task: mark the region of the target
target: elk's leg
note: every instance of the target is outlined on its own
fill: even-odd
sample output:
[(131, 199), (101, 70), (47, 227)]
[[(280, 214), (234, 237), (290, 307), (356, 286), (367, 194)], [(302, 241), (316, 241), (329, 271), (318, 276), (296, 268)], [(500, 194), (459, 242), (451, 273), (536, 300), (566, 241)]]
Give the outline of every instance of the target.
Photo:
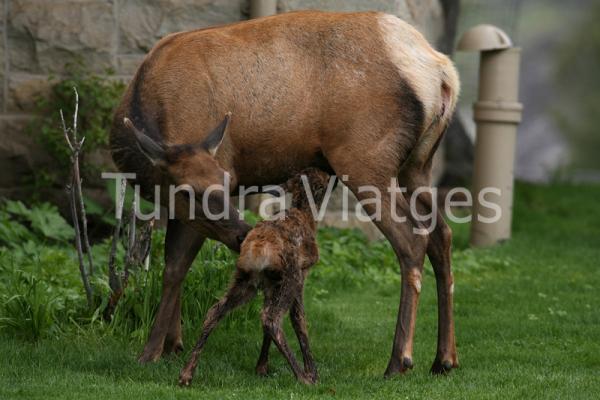
[(444, 220), (443, 216), (438, 212), (437, 218), (438, 220), (435, 230), (432, 232), (427, 254), (433, 266), (436, 282), (438, 301), (438, 340), (436, 357), (431, 368), (431, 373), (442, 373), (447, 372), (452, 368), (458, 368), (458, 359), (455, 341), (455, 334), (453, 314), (453, 293), (454, 287), (453, 276), (451, 270), (451, 252), (452, 232)]
[[(392, 162), (400, 157), (396, 153), (398, 145), (394, 140), (386, 144), (384, 137), (373, 153), (370, 148), (360, 147), (364, 151), (358, 155), (354, 148), (337, 148), (327, 152), (326, 157), (338, 176), (347, 175), (345, 182), (357, 197), (368, 215), (372, 216), (374, 222), (390, 243), (400, 264), (402, 280), (399, 309), (391, 357), (385, 373), (385, 377), (404, 372), (412, 367), (413, 340), (419, 294), (421, 287), (421, 277), (428, 239), (426, 235), (416, 233), (421, 226), (411, 215), (409, 203), (399, 189), (397, 183), (391, 180), (398, 177), (399, 167)], [(373, 188), (378, 189), (380, 201), (375, 200)], [(373, 202), (381, 204), (378, 211)], [(395, 138), (395, 134), (389, 134), (388, 138)], [(350, 153), (354, 156), (349, 158)]]
[(436, 358), (431, 368), (431, 373), (445, 373), (458, 366), (458, 359), (456, 350), (453, 313), (453, 278), (451, 270), (451, 255), (452, 231), (439, 211), (434, 211), (434, 199), (431, 192), (426, 191), (419, 194), (418, 200), (419, 212), (423, 215), (431, 215), (435, 220), (427, 222), (433, 224), (433, 229), (430, 233), (427, 254), (430, 260), (435, 274), (438, 302), (438, 338)]
[[(182, 222), (174, 219), (168, 222), (165, 244), (165, 269), (163, 275), (163, 284), (160, 305), (149, 338), (139, 359), (141, 363), (155, 361), (159, 359), (164, 350), (171, 351), (175, 347), (181, 346), (180, 305), (181, 285), (193, 261), (205, 240), (204, 236)], [(169, 348), (165, 348), (165, 341), (169, 334)]]
[(258, 375), (263, 376), (267, 375), (268, 371), (268, 367), (269, 351), (272, 340), (270, 334), (265, 330), (263, 330), (263, 340), (259, 357), (255, 370)]
[(303, 297), (301, 294), (293, 303), (290, 315), (292, 325), (298, 339), (303, 358), (305, 375), (314, 383), (316, 383), (318, 379), (317, 369), (310, 349), (303, 301)]
[(173, 313), (167, 334), (165, 340), (163, 351), (163, 355), (171, 353), (179, 353), (183, 351), (182, 328), (181, 324), (182, 320), (181, 315), (181, 287), (180, 285), (178, 292), (175, 297), (176, 297), (176, 301), (175, 305), (173, 309)]
[[(392, 215), (392, 209), (391, 198), (382, 197), (381, 204), (381, 215), (379, 219), (374, 221), (377, 226), (389, 241), (399, 261), (401, 272), (401, 285), (400, 302), (393, 344), (391, 357), (385, 372), (386, 377), (405, 372), (413, 367), (413, 343), (418, 302), (421, 289), (421, 279), (428, 238), (420, 232), (421, 225), (412, 217), (409, 204), (402, 194), (398, 192), (395, 196), (396, 207)], [(359, 199), (365, 197), (357, 193)], [(385, 187), (379, 189), (384, 193)], [(371, 212), (368, 206), (366, 212)]]
[(188, 386), (191, 382), (199, 360), (200, 355), (207, 340), (214, 329), (221, 320), (225, 316), (234, 309), (250, 301), (256, 294), (257, 288), (251, 278), (250, 274), (241, 272), (237, 270), (233, 282), (225, 296), (217, 303), (211, 307), (207, 313), (203, 326), (201, 334), (193, 350), (189, 360), (180, 373), (179, 384), (183, 386)]
[(419, 228), (419, 224), (408, 222), (412, 219), (406, 200), (398, 195), (398, 214), (406, 217), (406, 222), (389, 221), (384, 217), (376, 224), (390, 241), (399, 261), (401, 269), (401, 287), (400, 302), (391, 357), (385, 372), (385, 376), (389, 377), (399, 373), (403, 373), (414, 366), (412, 356), (414, 335), (418, 302), (421, 289), (421, 280), (424, 260), (427, 244), (427, 237), (414, 231)]

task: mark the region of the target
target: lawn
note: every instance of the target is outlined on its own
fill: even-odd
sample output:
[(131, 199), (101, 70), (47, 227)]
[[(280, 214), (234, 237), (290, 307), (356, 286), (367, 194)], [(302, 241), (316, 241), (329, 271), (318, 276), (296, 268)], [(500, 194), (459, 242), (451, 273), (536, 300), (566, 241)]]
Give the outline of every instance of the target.
[[(390, 380), (382, 379), (390, 352), (399, 297), (398, 280), (367, 279), (361, 284), (335, 286), (333, 279), (317, 275), (307, 283), (307, 310), (311, 339), (320, 374), (320, 383), (310, 388), (296, 383), (281, 356), (272, 350), (271, 375), (266, 378), (255, 377), (253, 370), (262, 338), (258, 319), (220, 327), (210, 339), (192, 387), (183, 389), (176, 386), (176, 379), (185, 359), (175, 356), (152, 365), (140, 365), (135, 361), (143, 342), (92, 325), (70, 330), (32, 342), (5, 334), (0, 341), (0, 399), (65, 398), (79, 399), (98, 398), (216, 398), (441, 398), (597, 398), (600, 391), (600, 314), (597, 310), (600, 286), (600, 187), (559, 185), (546, 186), (517, 185), (513, 239), (493, 249), (467, 250), (468, 226), (455, 226), (455, 314), (460, 368), (447, 376), (430, 376), (428, 370), (435, 354), (436, 326), (435, 283), (430, 271), (425, 276), (418, 316), (413, 371)], [(377, 269), (381, 263), (389, 264), (392, 257), (388, 247), (383, 245), (383, 261), (366, 250), (356, 261)], [(186, 326), (186, 349), (190, 348), (198, 327)], [(333, 263), (336, 251), (325, 252), (323, 263)]]

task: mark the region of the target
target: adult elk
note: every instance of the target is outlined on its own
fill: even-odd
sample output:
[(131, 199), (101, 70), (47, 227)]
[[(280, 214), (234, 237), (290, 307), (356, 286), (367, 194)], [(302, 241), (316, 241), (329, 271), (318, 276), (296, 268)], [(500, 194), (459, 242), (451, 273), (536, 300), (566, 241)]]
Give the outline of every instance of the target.
[[(427, 235), (413, 233), (423, 224), (411, 215), (408, 198), (418, 187), (429, 187), (432, 158), (454, 110), (459, 88), (458, 76), (449, 58), (433, 50), (420, 33), (394, 16), (378, 13), (331, 13), (310, 11), (290, 13), (230, 25), (168, 35), (159, 42), (144, 59), (116, 112), (111, 134), (112, 155), (120, 171), (136, 173), (143, 194), (152, 198), (155, 185), (160, 185), (163, 205), (167, 203), (167, 184), (189, 184), (200, 196), (211, 184), (222, 184), (226, 173), (230, 175), (233, 194), (240, 185), (250, 186), (282, 183), (299, 170), (313, 166), (347, 178), (346, 184), (360, 200), (371, 198), (373, 191), (358, 191), (362, 185), (372, 185), (387, 194), (392, 177), (409, 192), (393, 191), (395, 197), (382, 196), (380, 218), (374, 222), (390, 242), (401, 265), (401, 296), (395, 336), (386, 377), (412, 368), (413, 335), (425, 253), (429, 256), (436, 276), (438, 297), (438, 346), (432, 372), (441, 373), (458, 366), (452, 311), (453, 280), (450, 263), (451, 232), (440, 213), (436, 214), (436, 228)], [(215, 238), (237, 251), (249, 227), (238, 218), (237, 210), (230, 208), (230, 218), (210, 222), (201, 215), (189, 220), (187, 197), (181, 194), (175, 204), (176, 218), (168, 222), (165, 249), (165, 266), (162, 297), (151, 334), (139, 361), (156, 361), (162, 354), (181, 350), (181, 283), (206, 237)], [(419, 189), (417, 203), (421, 210), (432, 210), (432, 195)], [(224, 197), (210, 196), (209, 205), (222, 210)], [(405, 216), (407, 221), (399, 224), (393, 216)], [(371, 203), (365, 209), (372, 214)]]

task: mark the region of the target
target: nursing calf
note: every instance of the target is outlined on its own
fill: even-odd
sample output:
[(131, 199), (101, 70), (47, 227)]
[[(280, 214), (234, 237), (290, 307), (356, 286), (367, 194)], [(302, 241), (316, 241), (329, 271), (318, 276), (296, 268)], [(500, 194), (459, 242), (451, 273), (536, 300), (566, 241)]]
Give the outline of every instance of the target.
[[(261, 317), (264, 335), (261, 352), (256, 368), (257, 373), (263, 375), (267, 373), (269, 348), (272, 341), (288, 362), (296, 378), (304, 383), (314, 383), (317, 379), (317, 370), (309, 347), (308, 336), (304, 313), (303, 291), (305, 279), (309, 270), (318, 260), (318, 249), (316, 241), (316, 225), (309, 202), (309, 195), (317, 205), (321, 202), (326, 191), (329, 175), (316, 169), (307, 169), (288, 181), (283, 187), (292, 194), (292, 205), (282, 218), (258, 223), (243, 242), (233, 281), (224, 297), (208, 311), (200, 338), (193, 351), (190, 360), (181, 372), (179, 383), (185, 386), (190, 384), (202, 350), (210, 334), (222, 318), (229, 312), (253, 299), (260, 288), (264, 293), (264, 304)], [(292, 325), (299, 341), (304, 361), (304, 369), (300, 368), (295, 357), (289, 347), (281, 325), (283, 318), (289, 310)], [(308, 184), (307, 188), (303, 187), (302, 176)]]

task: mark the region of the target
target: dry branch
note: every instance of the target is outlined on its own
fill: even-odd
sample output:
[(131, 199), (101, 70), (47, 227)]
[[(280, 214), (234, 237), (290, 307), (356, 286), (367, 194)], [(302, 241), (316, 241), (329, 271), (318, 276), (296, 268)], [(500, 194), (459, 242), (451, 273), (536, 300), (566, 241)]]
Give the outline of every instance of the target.
[(109, 286), (111, 290), (111, 294), (107, 305), (103, 313), (104, 320), (110, 321), (120, 297), (122, 296), (123, 288), (120, 277), (118, 275), (116, 268), (116, 255), (121, 233), (122, 221), (126, 187), (126, 181), (121, 179), (121, 186), (116, 188), (117, 193), (116, 198), (120, 200), (116, 205), (116, 222), (108, 262), (108, 274)]
[[(93, 289), (89, 281), (89, 275), (93, 273), (93, 260), (88, 236), (87, 219), (83, 198), (81, 182), (80, 165), (79, 159), (85, 138), (84, 136), (80, 141), (77, 136), (77, 122), (79, 106), (79, 94), (74, 86), (75, 100), (75, 108), (73, 116), (73, 123), (72, 127), (67, 127), (65, 121), (63, 111), (60, 109), (60, 114), (64, 136), (71, 153), (71, 175), (70, 182), (67, 186), (67, 190), (70, 207), (75, 233), (75, 241), (78, 258), (80, 272), (89, 308), (93, 307)], [(83, 250), (84, 245), (87, 255), (88, 265), (87, 272), (84, 259)]]
[(139, 235), (137, 235), (136, 212), (137, 204), (134, 198), (132, 205), (129, 219), (127, 240), (123, 271), (121, 275), (117, 272), (116, 263), (116, 255), (121, 236), (126, 185), (125, 180), (122, 180), (118, 197), (121, 201), (117, 205), (117, 221), (113, 238), (109, 260), (109, 285), (111, 289), (111, 294), (107, 305), (103, 313), (103, 317), (107, 321), (111, 320), (118, 303), (122, 296), (128, 284), (131, 268), (137, 269), (145, 263), (147, 264), (150, 250), (152, 233), (154, 223), (153, 219), (139, 227)]

